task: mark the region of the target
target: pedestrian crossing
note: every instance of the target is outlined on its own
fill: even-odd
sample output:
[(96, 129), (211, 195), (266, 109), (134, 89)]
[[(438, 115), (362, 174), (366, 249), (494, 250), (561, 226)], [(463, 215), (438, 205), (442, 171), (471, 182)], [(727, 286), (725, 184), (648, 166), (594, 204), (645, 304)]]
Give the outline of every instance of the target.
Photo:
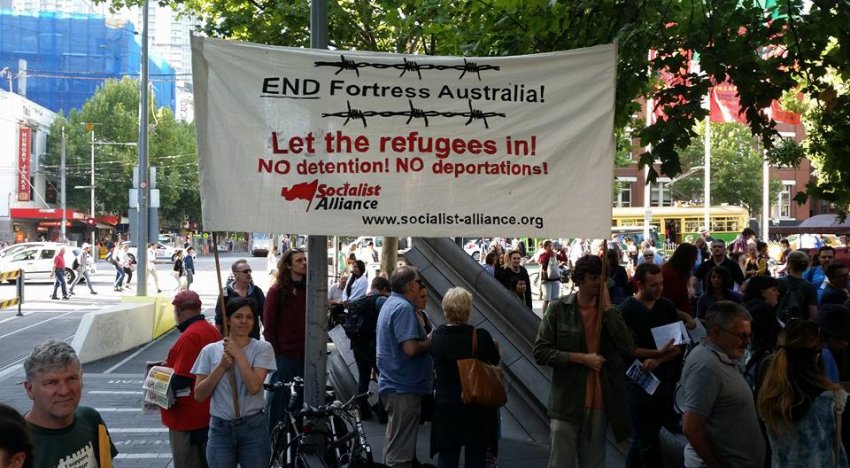
[(106, 423), (114, 444), (119, 452), (115, 459), (115, 468), (169, 468), (173, 466), (167, 428), (161, 424), (159, 413), (143, 415), (141, 409), (143, 393), (141, 388), (143, 380), (143, 369), (139, 369), (139, 374), (85, 374), (82, 404), (96, 408)]

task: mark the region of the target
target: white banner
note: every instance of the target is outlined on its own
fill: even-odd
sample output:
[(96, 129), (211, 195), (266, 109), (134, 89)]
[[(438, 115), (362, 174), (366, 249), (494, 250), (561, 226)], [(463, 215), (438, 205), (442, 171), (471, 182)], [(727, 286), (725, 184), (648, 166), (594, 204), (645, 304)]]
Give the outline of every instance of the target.
[(193, 75), (204, 230), (222, 231), (285, 232), (326, 235), (604, 237), (610, 235), (614, 152), (613, 126), (616, 62), (616, 45), (526, 56), (483, 58), (443, 57), (297, 49), (192, 37)]

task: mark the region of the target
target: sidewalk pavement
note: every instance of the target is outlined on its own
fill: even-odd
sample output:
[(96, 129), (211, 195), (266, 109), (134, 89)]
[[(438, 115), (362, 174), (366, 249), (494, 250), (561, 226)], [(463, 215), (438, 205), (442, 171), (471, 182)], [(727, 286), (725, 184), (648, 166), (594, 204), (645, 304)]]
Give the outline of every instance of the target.
[[(504, 468), (520, 467), (525, 468), (546, 468), (548, 460), (548, 447), (543, 447), (529, 441), (520, 440), (513, 438), (502, 438), (499, 442), (499, 451), (498, 455), (499, 465)], [(363, 423), (375, 461), (383, 461), (384, 440), (386, 425), (377, 422), (377, 417)], [(427, 422), (419, 426), (417, 441), (417, 459), (422, 463), (437, 464), (437, 455), (432, 459), (429, 454), (431, 425)]]

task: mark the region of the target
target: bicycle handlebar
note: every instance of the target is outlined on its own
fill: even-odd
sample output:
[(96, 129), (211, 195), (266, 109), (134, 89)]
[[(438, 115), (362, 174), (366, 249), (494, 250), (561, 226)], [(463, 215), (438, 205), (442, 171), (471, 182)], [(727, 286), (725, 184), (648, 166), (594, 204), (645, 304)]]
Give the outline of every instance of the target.
[(278, 380), (272, 383), (263, 383), (263, 388), (271, 392), (278, 392), (284, 389), (284, 388), (291, 391), (295, 388), (304, 388), (304, 379), (300, 377), (293, 377), (291, 382), (285, 382), (281, 380)]
[(349, 410), (357, 399), (367, 398), (373, 394), (372, 392), (368, 391), (361, 394), (357, 394), (351, 397), (347, 402), (343, 403), (338, 400), (331, 403), (316, 407), (305, 403), (300, 412), (300, 415), (307, 417), (322, 417), (322, 416), (338, 414)]

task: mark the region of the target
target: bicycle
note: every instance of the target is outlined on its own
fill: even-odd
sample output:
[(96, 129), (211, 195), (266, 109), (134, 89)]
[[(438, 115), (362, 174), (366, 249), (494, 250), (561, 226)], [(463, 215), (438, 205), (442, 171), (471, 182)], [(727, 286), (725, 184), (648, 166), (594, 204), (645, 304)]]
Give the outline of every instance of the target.
[(371, 468), (375, 466), (371, 449), (358, 413), (355, 408), (355, 403), (358, 399), (368, 397), (371, 393), (355, 395), (345, 403), (335, 400), (332, 391), (325, 395), (330, 402), (318, 407), (303, 403), (303, 379), (297, 378), (288, 383), (279, 382), (263, 385), (266, 389), (273, 392), (287, 390), (291, 394), (282, 420), (276, 424), (272, 432), (272, 455), (268, 467), (293, 468)]

